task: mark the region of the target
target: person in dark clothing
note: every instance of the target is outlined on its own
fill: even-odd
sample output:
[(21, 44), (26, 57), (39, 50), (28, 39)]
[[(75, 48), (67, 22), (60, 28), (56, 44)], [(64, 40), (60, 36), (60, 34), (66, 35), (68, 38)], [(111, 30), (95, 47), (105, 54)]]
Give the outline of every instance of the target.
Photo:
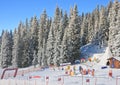
[(81, 74), (82, 69), (83, 70), (82, 66), (79, 66), (79, 71)]
[(108, 60), (106, 64), (108, 67), (110, 64), (110, 62)]

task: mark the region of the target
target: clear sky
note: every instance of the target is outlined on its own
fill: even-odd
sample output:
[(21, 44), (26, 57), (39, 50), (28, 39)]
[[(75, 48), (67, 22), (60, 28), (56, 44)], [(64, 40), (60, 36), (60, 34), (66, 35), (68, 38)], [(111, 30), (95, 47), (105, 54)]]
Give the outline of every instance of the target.
[(73, 7), (75, 3), (76, 4), (78, 5), (79, 13), (86, 12), (84, 13), (89, 12), (90, 12), (98, 5), (102, 5), (106, 6), (110, 0), (0, 0), (0, 34), (3, 29), (8, 29), (8, 30), (12, 29), (12, 30), (16, 27), (17, 27), (20, 21), (23, 21), (24, 22), (26, 18), (30, 19), (31, 17), (35, 15), (39, 18), (41, 13), (42, 13), (45, 8), (49, 17), (50, 15), (51, 17), (55, 14), (54, 13), (56, 6), (57, 5), (64, 10), (66, 10), (68, 13), (71, 6)]

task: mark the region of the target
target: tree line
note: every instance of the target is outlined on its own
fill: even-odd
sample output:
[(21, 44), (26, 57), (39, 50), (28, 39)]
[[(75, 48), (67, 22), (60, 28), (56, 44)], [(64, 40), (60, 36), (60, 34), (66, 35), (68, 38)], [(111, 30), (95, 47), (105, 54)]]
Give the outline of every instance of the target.
[(14, 31), (10, 31), (4, 30), (3, 31), (0, 37), (0, 67), (5, 68), (10, 66), (24, 68), (22, 67), (27, 67), (33, 65), (39, 64), (41, 66), (58, 65), (61, 63), (71, 62), (73, 65), (75, 61), (76, 60), (80, 59), (80, 47), (89, 43), (95, 44), (100, 46), (100, 47), (104, 46), (105, 47), (109, 46), (113, 56), (120, 56), (120, 52), (119, 48), (120, 46), (120, 31), (119, 33), (120, 25), (120, 2), (117, 0), (113, 1), (115, 2), (110, 1), (108, 5), (106, 7), (102, 6), (98, 6), (90, 13), (85, 13), (79, 14), (78, 11), (77, 5), (74, 5), (76, 6), (70, 8), (70, 12), (69, 14), (65, 11), (64, 11), (57, 6), (56, 7), (54, 15), (52, 18), (48, 17), (46, 10), (45, 9), (38, 20), (37, 16), (31, 17), (31, 19), (30, 20), (26, 19), (25, 22), (20, 21), (20, 22), (18, 26)]

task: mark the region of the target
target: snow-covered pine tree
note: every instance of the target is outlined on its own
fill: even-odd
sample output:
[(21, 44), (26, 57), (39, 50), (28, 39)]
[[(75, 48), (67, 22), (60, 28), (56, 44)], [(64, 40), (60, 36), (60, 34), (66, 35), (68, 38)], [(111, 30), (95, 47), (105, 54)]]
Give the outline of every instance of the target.
[(87, 35), (88, 39), (88, 43), (91, 43), (93, 38), (94, 32), (94, 16), (92, 12), (89, 16), (88, 21), (88, 37)]
[(119, 8), (118, 13), (116, 25), (117, 31), (118, 31), (116, 37), (115, 35), (116, 40), (115, 44), (116, 48), (116, 52), (115, 52), (117, 57), (120, 57), (120, 10)]
[(95, 30), (93, 31), (97, 32), (99, 29), (99, 21), (100, 15), (99, 8), (99, 4), (94, 11), (94, 26)]
[(15, 28), (13, 36), (13, 43), (12, 56), (12, 66), (15, 67), (19, 67), (18, 63), (21, 62), (19, 59), (20, 45), (20, 35), (19, 35), (17, 30)]
[(3, 29), (0, 37), (0, 53), (1, 51), (1, 47), (2, 41), (2, 37), (4, 33), (4, 31)]
[[(59, 36), (58, 33), (60, 27), (60, 21), (62, 17), (62, 12), (60, 11), (59, 7), (57, 6), (55, 11), (55, 16), (54, 16), (54, 19), (52, 23), (50, 30), (51, 32), (49, 32), (48, 40), (47, 40), (47, 52), (48, 52), (48, 49), (51, 49), (51, 51), (49, 51), (49, 52), (52, 52), (50, 53), (50, 57), (48, 58), (48, 65), (53, 64), (56, 62), (56, 58), (55, 58), (57, 53), (58, 53), (59, 50), (58, 50), (58, 48), (57, 48), (59, 46), (59, 43), (57, 42), (58, 41), (58, 39), (61, 39), (56, 36)], [(49, 42), (48, 40), (54, 40), (54, 41), (51, 41)], [(47, 57), (48, 57), (48, 53), (46, 53), (47, 54)], [(49, 47), (48, 47), (48, 44), (49, 44)], [(49, 39), (50, 37), (51, 39)], [(50, 43), (51, 42), (51, 44)], [(51, 58), (51, 59), (50, 59)], [(54, 59), (54, 60), (53, 60)], [(49, 61), (50, 60), (50, 61)]]
[(98, 5), (93, 12), (94, 20), (94, 27), (93, 34), (92, 43), (97, 44), (98, 44), (97, 41), (98, 41), (96, 37), (98, 36), (99, 24), (99, 5)]
[(86, 45), (88, 42), (87, 38), (88, 40), (88, 15), (90, 14), (86, 14), (86, 16), (84, 16), (83, 21), (81, 27), (81, 41), (80, 39), (81, 43), (81, 46)]
[[(62, 10), (61, 9), (60, 13), (58, 9), (59, 16), (54, 18), (59, 18), (55, 20), (59, 20), (54, 22), (59, 22), (56, 24), (58, 24), (55, 35), (56, 35), (55, 38), (54, 51), (54, 58), (53, 59), (54, 65), (58, 65), (59, 64), (59, 60), (61, 47), (61, 42), (63, 37), (64, 31), (65, 28), (63, 28), (63, 24), (66, 24), (62, 22), (66, 20), (63, 20)], [(56, 9), (56, 13), (57, 15), (57, 11)], [(57, 16), (56, 14), (55, 16)], [(64, 18), (66, 18), (65, 16)], [(64, 27), (65, 27), (65, 26), (64, 25)]]
[(12, 49), (11, 51), (12, 46), (11, 43), (13, 41), (10, 41), (10, 35), (8, 31), (5, 31), (2, 37), (1, 51), (1, 59), (0, 57), (1, 61), (0, 59), (1, 63), (0, 64), (2, 68), (5, 68), (11, 65), (11, 61), (12, 55), (11, 57), (12, 53)]
[(69, 25), (67, 29), (68, 29), (67, 32), (68, 39), (68, 43), (69, 47), (68, 46), (69, 54), (69, 62), (74, 63), (75, 60), (80, 58), (80, 24), (79, 26), (80, 22), (78, 20), (79, 16), (78, 18), (78, 12), (77, 7), (75, 4), (73, 11), (71, 13), (73, 14), (69, 14), (72, 16), (70, 16)]
[(23, 67), (22, 63), (23, 63), (24, 58), (23, 55), (23, 51), (24, 47), (22, 46), (24, 46), (23, 39), (24, 31), (23, 33), (24, 27), (24, 26), (22, 22), (21, 21), (18, 27), (18, 28), (19, 29), (14, 31), (13, 41), (13, 45), (12, 58), (12, 63), (13, 67)]
[[(33, 60), (33, 54), (35, 50), (37, 54), (38, 52), (38, 31), (39, 27), (37, 17), (35, 15), (32, 19), (31, 17), (30, 26), (30, 43), (29, 50), (29, 54), (31, 61)], [(31, 63), (32, 63), (32, 62), (31, 62)]]
[(61, 46), (60, 55), (59, 59), (59, 63), (65, 63), (69, 62), (69, 57), (68, 46), (68, 42), (67, 33), (67, 29), (65, 29), (63, 38)]
[(27, 26), (23, 26), (21, 33), (22, 31), (21, 40), (22, 44), (21, 42), (22, 46), (22, 50), (21, 48), (22, 52), (22, 57), (21, 55), (22, 59), (22, 61), (21, 65), (22, 63), (21, 67), (28, 67), (29, 66), (31, 61), (29, 55), (29, 35), (27, 30), (29, 30), (25, 27)]
[(1, 58), (1, 49), (2, 39), (2, 35), (0, 35), (0, 64), (2, 59)]
[(9, 53), (10, 57), (8, 58), (8, 62), (9, 60), (8, 66), (11, 66), (12, 64), (11, 60), (12, 62), (12, 53), (13, 41), (13, 34), (11, 29), (9, 33), (9, 37), (10, 45), (9, 43), (10, 55)]
[(38, 21), (36, 16), (35, 15), (32, 21), (30, 29), (31, 29), (31, 33), (33, 45), (33, 47), (37, 54), (38, 50)]
[[(113, 3), (114, 2), (110, 1), (107, 6), (106, 9), (106, 15), (109, 16), (109, 13)], [(108, 16), (108, 18), (109, 18), (109, 17)], [(107, 20), (108, 20), (108, 19), (107, 18)]]
[(24, 56), (26, 56), (26, 60), (28, 60), (27, 64), (26, 64), (27, 66), (29, 62), (29, 66), (32, 65), (33, 55), (33, 50), (34, 46), (33, 48), (33, 42), (31, 42), (32, 40), (32, 33), (31, 32), (32, 28), (31, 30), (33, 19), (33, 18), (32, 16), (30, 22), (26, 17), (24, 29), (23, 32), (24, 32), (23, 41), (25, 47), (24, 48)]
[(32, 66), (33, 64), (35, 68), (38, 63), (38, 58), (35, 51), (34, 51), (32, 63)]
[[(61, 51), (63, 51), (62, 46), (62, 42), (64, 34), (65, 29), (68, 25), (68, 19), (66, 11), (63, 16), (64, 17), (61, 17), (59, 28), (58, 27), (57, 33), (55, 45), (55, 50), (54, 59), (54, 63), (55, 65), (59, 65), (62, 61), (60, 60), (63, 60), (64, 57), (62, 56)], [(62, 59), (59, 58), (63, 57), (62, 58)]]
[(43, 65), (44, 60), (45, 58), (46, 44), (47, 41), (49, 28), (47, 27), (48, 23), (47, 18), (46, 10), (44, 10), (43, 13), (40, 18), (40, 26), (38, 36), (38, 55), (37, 53), (38, 57), (38, 61), (39, 65)]
[(68, 26), (68, 20), (69, 22), (68, 16), (66, 11), (65, 10), (62, 20), (61, 18), (60, 27), (62, 30), (61, 41), (63, 40), (63, 35), (64, 37), (65, 30)]
[(100, 46), (107, 46), (108, 40), (108, 31), (109, 33), (108, 27), (109, 27), (107, 23), (107, 20), (106, 11), (105, 7), (101, 6), (99, 18), (99, 27), (96, 34), (95, 39), (95, 43)]
[(111, 10), (110, 8), (109, 17), (110, 21), (109, 34), (109, 42), (108, 42), (110, 50), (112, 51), (113, 56), (118, 56), (119, 52), (118, 54), (119, 50), (118, 52), (119, 45), (118, 43), (119, 41), (118, 37), (119, 31), (119, 27), (118, 29), (119, 22), (118, 24), (119, 20), (118, 22), (119, 18), (117, 17), (119, 16), (118, 12), (120, 9), (120, 2), (118, 0), (114, 0), (116, 1), (113, 3)]
[(43, 64), (45, 65), (43, 66), (47, 66), (50, 65), (54, 63), (53, 61), (54, 55), (54, 47), (55, 39), (54, 38), (53, 27), (51, 26), (50, 30), (47, 41), (46, 53)]

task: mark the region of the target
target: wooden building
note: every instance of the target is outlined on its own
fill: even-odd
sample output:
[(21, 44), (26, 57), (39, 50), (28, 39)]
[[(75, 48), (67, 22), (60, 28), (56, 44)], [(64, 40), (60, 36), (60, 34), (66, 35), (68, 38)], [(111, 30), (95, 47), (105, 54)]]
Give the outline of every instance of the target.
[(109, 62), (109, 66), (112, 68), (120, 68), (120, 57), (112, 57), (108, 59)]
[(86, 59), (85, 58), (81, 58), (80, 61), (81, 63), (85, 63), (86, 61)]

